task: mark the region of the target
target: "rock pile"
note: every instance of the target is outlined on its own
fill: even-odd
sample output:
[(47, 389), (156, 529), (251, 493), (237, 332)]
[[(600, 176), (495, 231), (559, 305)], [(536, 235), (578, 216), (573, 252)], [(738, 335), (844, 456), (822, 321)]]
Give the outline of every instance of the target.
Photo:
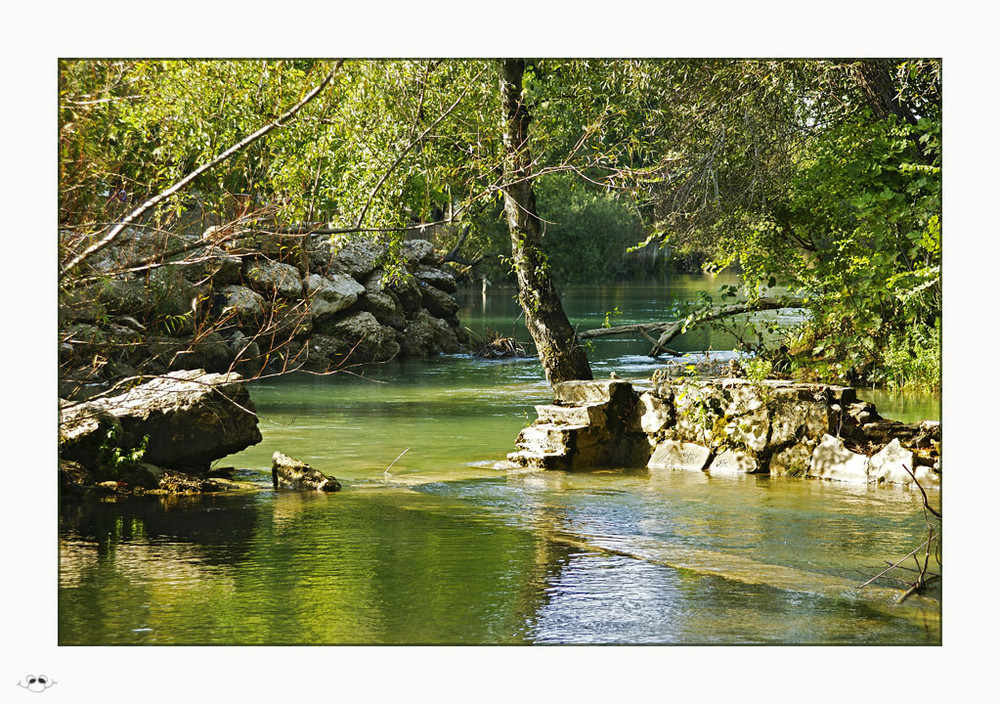
[(910, 485), (915, 477), (926, 490), (940, 487), (940, 423), (928, 421), (912, 426), (880, 418), (873, 405), (858, 400), (854, 388), (780, 381), (751, 382), (739, 379), (688, 380), (666, 379), (641, 392), (623, 380), (565, 382), (554, 386), (555, 404), (536, 407), (538, 421), (523, 430), (516, 441), (519, 449), (507, 458), (521, 466), (568, 469), (591, 466), (646, 466), (652, 469), (682, 469), (722, 473), (756, 473), (823, 478), (847, 482)]
[[(200, 368), (219, 373), (234, 370), (246, 376), (301, 368), (323, 372), (345, 365), (385, 361), (401, 355), (424, 357), (456, 352), (468, 339), (457, 318), (456, 281), (440, 264), (431, 244), (421, 239), (402, 242), (399, 258), (390, 256), (390, 244), (376, 240), (356, 241), (336, 249), (327, 235), (288, 238), (262, 233), (246, 236), (228, 250), (200, 243), (205, 255), (196, 262), (123, 275), (111, 273), (126, 268), (137, 251), (155, 250), (149, 235), (134, 231), (131, 240), (111, 248), (94, 269), (101, 281), (63, 296), (60, 302), (60, 362), (64, 371), (92, 369), (83, 380), (78, 372), (64, 374), (67, 389), (74, 382), (100, 383), (142, 373), (161, 374), (171, 370)], [(158, 247), (190, 248), (196, 244), (178, 236)]]

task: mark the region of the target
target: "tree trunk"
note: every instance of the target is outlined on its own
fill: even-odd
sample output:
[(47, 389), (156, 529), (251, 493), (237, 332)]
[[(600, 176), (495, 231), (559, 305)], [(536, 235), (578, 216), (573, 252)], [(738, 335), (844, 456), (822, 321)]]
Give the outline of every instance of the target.
[(501, 106), (503, 113), (504, 179), (503, 187), (505, 210), (511, 237), (512, 255), (519, 286), (519, 300), (525, 313), (526, 325), (534, 341), (548, 382), (552, 384), (562, 381), (593, 378), (585, 352), (567, 318), (549, 275), (547, 263), (541, 249), (541, 227), (537, 214), (535, 197), (531, 182), (531, 159), (527, 141), (530, 116), (523, 99), (522, 82), (525, 61), (517, 59), (502, 59), (500, 65)]
[(884, 59), (866, 59), (853, 64), (853, 77), (861, 89), (877, 118), (884, 119), (893, 115), (912, 125), (917, 124), (917, 119), (913, 114), (900, 100), (890, 72), (891, 62)]

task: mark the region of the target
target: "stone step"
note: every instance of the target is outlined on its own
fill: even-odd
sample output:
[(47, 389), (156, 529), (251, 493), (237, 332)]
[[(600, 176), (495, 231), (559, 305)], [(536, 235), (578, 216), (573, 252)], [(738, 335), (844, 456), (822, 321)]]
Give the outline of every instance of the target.
[(608, 405), (607, 403), (597, 403), (593, 404), (565, 406), (555, 405), (535, 405), (539, 423), (552, 424), (588, 426), (597, 423), (603, 423)]
[(572, 465), (569, 456), (563, 453), (554, 453), (534, 452), (527, 450), (521, 450), (516, 452), (510, 453), (506, 456), (508, 460), (520, 466), (525, 467), (541, 469), (570, 469)]
[(596, 403), (607, 403), (618, 397), (622, 399), (633, 396), (634, 392), (631, 385), (628, 381), (617, 379), (607, 380), (569, 381), (553, 384), (553, 397), (557, 402), (568, 405), (582, 405)]
[(517, 439), (516, 444), (520, 449), (539, 453), (568, 453), (573, 444), (576, 434), (589, 426), (583, 425), (562, 425), (550, 423), (537, 423), (523, 429)]

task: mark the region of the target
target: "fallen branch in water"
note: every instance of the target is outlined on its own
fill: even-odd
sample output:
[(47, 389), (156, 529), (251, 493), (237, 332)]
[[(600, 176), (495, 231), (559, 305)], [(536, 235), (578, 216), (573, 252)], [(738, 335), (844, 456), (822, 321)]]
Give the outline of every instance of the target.
[(411, 448), (408, 447), (402, 451), (384, 471), (384, 475), (391, 476), (389, 471), (403, 455), (405, 455)]
[(684, 320), (667, 322), (635, 324), (599, 328), (583, 331), (577, 336), (582, 340), (606, 336), (639, 333), (650, 340), (649, 332), (661, 332), (658, 340), (653, 341), (654, 348), (648, 355), (657, 358), (663, 351), (678, 357), (682, 355), (666, 347), (667, 343), (687, 330), (694, 325), (748, 312), (799, 307), (793, 301), (771, 298), (762, 298), (755, 301), (708, 309)]

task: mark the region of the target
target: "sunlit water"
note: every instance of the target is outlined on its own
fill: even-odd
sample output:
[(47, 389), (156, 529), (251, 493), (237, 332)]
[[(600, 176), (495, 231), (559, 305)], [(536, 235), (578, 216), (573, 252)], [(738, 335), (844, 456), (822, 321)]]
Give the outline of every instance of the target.
[[(760, 477), (734, 477), (628, 468), (566, 473), (494, 469), (549, 392), (536, 360), (485, 361), (457, 355), (434, 360), (376, 365), (364, 375), (302, 376), (257, 382), (251, 387), (265, 441), (218, 463), (243, 468), (238, 476), (261, 491), (241, 495), (64, 506), (61, 512), (59, 630), (60, 644), (291, 644), (738, 643), (935, 644), (942, 637), (936, 592), (897, 606), (888, 582), (857, 590), (857, 586), (923, 541), (927, 530), (919, 496), (903, 489)], [(613, 323), (649, 320), (700, 288), (717, 289), (719, 282), (687, 278), (672, 285), (629, 285), (567, 291), (567, 309), (581, 329), (599, 326), (614, 307), (627, 312)], [(343, 491), (332, 495), (270, 491), (269, 465), (275, 449), (303, 460), (341, 480)], [(509, 291), (491, 291), (484, 304), (479, 292), (464, 294), (461, 316), (475, 332), (493, 329), (527, 339)], [(613, 369), (626, 378), (647, 378), (657, 363), (645, 356), (649, 343), (598, 339), (589, 353), (598, 377)], [(680, 351), (731, 354), (732, 342), (708, 333), (706, 338), (673, 342)]]

